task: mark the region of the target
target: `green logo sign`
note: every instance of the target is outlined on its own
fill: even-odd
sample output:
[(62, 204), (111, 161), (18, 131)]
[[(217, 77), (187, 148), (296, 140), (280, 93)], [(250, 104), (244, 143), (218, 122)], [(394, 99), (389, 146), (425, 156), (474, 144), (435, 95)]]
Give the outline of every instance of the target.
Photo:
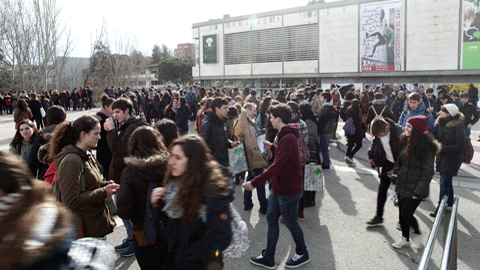
[(320, 169), (316, 169), (314, 172), (315, 176), (317, 176), (317, 177), (321, 175), (322, 174), (322, 170)]
[(237, 156), (241, 156), (244, 152), (245, 151), (241, 148), (237, 148), (235, 151)]
[(217, 46), (218, 48), (217, 41), (217, 35), (210, 35), (206, 36), (203, 36), (203, 63), (217, 63)]

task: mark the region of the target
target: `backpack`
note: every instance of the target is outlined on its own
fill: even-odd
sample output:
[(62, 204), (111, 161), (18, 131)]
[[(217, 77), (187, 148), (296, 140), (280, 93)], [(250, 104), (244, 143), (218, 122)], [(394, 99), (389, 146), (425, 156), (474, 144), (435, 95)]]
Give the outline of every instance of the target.
[(310, 157), (310, 152), (302, 136), (300, 135), (297, 140), (299, 148), (299, 156), (301, 164), (306, 164), (308, 161)]
[(372, 121), (372, 122), (376, 120), (377, 119), (384, 119), (383, 114), (384, 110), (385, 112), (386, 106), (384, 106), (384, 107), (380, 114), (378, 114), (373, 106), (372, 107), (372, 108), (375, 114), (375, 116)]
[(356, 127), (355, 127), (353, 118), (351, 116), (345, 123), (343, 127), (344, 130), (346, 134), (352, 136), (354, 135), (356, 131)]
[(249, 247), (250, 242), (248, 239), (248, 228), (246, 223), (242, 220), (240, 215), (232, 203), (230, 203), (230, 210), (232, 219), (231, 222), (232, 237), (230, 245), (223, 251), (223, 256), (227, 258), (239, 258), (243, 256)]

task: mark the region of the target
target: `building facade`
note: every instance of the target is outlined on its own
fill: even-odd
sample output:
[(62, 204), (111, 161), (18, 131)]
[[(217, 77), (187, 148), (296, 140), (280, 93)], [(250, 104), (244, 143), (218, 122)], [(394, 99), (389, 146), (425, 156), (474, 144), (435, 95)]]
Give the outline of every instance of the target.
[(480, 24), (479, 0), (399, 0), (381, 1), (353, 0), (317, 4), (244, 16), (226, 18), (193, 24), (192, 31), (195, 47), (196, 64), (192, 69), (194, 80), (204, 85), (224, 85), (228, 87), (282, 88), (295, 85), (315, 83), (324, 87), (333, 84), (346, 84), (417, 83), (428, 84), (451, 83), (478, 83), (480, 79)]
[(188, 59), (194, 59), (195, 55), (194, 44), (192, 43), (185, 43), (183, 44), (178, 44), (176, 49), (174, 49), (174, 56), (175, 58)]

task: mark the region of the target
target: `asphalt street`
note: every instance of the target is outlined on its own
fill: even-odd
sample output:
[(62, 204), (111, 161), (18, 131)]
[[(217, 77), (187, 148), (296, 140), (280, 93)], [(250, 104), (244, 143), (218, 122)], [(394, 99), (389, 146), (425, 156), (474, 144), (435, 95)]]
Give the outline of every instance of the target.
[[(368, 166), (367, 152), (371, 139), (368, 135), (363, 147), (355, 156), (357, 167), (348, 167), (345, 163), (346, 142), (343, 135), (342, 123), (336, 132), (341, 138), (330, 145), (330, 152), (332, 163), (331, 169), (324, 171), (324, 190), (317, 192), (315, 207), (305, 209), (305, 219), (300, 221), (305, 237), (310, 256), (310, 263), (299, 269), (416, 269), (424, 249), (414, 250), (410, 247), (397, 250), (390, 245), (401, 237), (401, 232), (396, 229), (398, 218), (398, 208), (390, 201), (386, 202), (383, 227), (367, 228), (365, 222), (375, 216), (376, 196), (379, 182), (377, 172)], [(479, 215), (480, 193), (480, 142), (476, 142), (480, 132), (478, 124), (473, 128), (472, 136), (475, 154), (471, 165), (464, 164), (458, 176), (454, 177), (454, 185), (455, 195), (459, 197), (458, 234), (458, 269), (480, 269), (480, 260), (477, 255), (480, 244), (480, 222)], [(250, 211), (243, 211), (243, 191), (241, 186), (237, 186), (234, 204), (248, 225), (250, 243), (250, 247), (242, 258), (234, 259), (225, 259), (225, 269), (263, 269), (249, 263), (250, 256), (258, 256), (266, 244), (267, 225), (265, 215), (259, 214), (259, 205), (254, 194), (254, 208)], [(434, 210), (438, 201), (439, 187), (438, 183), (439, 175), (435, 174), (430, 187), (430, 197), (421, 203), (415, 214), (424, 237), (422, 242), (425, 244), (434, 220), (428, 214)], [(280, 237), (278, 242), (275, 259), (278, 269), (285, 269), (285, 262), (295, 254), (295, 245), (286, 227), (281, 225)], [(14, 133), (13, 116), (0, 115), (0, 150), (7, 150)], [(428, 269), (439, 269), (443, 250), (441, 246), (443, 237), (441, 231), (435, 245)], [(107, 236), (107, 241), (113, 246), (120, 243), (126, 234), (121, 220), (116, 217), (117, 226), (114, 232)], [(126, 258), (118, 256), (116, 262), (116, 269), (139, 269), (134, 256)], [(74, 119), (84, 114), (94, 114), (98, 110), (91, 110), (86, 112), (68, 112), (68, 119)]]

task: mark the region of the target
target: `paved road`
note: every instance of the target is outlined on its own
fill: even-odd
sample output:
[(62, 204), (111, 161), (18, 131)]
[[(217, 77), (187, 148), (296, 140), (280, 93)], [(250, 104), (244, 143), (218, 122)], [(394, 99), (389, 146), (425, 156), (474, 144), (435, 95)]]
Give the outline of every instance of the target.
[[(333, 165), (330, 170), (325, 170), (325, 189), (317, 193), (316, 206), (305, 210), (305, 220), (300, 222), (305, 234), (306, 242), (311, 258), (310, 263), (300, 269), (416, 269), (424, 248), (414, 252), (410, 247), (398, 250), (392, 248), (391, 243), (399, 239), (401, 234), (396, 228), (398, 217), (398, 209), (388, 200), (385, 209), (385, 221), (384, 226), (371, 229), (366, 229), (365, 222), (374, 216), (378, 183), (377, 172), (368, 167), (366, 156), (367, 148), (370, 144), (370, 139), (364, 140), (364, 145), (357, 155), (357, 168), (347, 167), (343, 161), (346, 149), (344, 137), (332, 144), (330, 150)], [(458, 177), (453, 177), (456, 181), (455, 194), (460, 197), (460, 203), (458, 223), (458, 269), (480, 269), (480, 260), (477, 255), (480, 244), (480, 220), (479, 216), (480, 192), (480, 142), (476, 141), (479, 134), (477, 125), (472, 133), (473, 143), (476, 151), (473, 163), (469, 165), (463, 165)], [(249, 226), (250, 248), (242, 259), (225, 260), (225, 269), (262, 269), (248, 263), (249, 256), (257, 256), (265, 246), (267, 226), (265, 216), (258, 213), (258, 203), (253, 195), (255, 205), (252, 211), (244, 211), (242, 202), (243, 190), (237, 186), (235, 205)], [(439, 192), (438, 182), (431, 182), (431, 196), (421, 204), (415, 215), (424, 234), (423, 242), (424, 244), (434, 221), (427, 214), (434, 210)], [(285, 226), (281, 226), (280, 238), (277, 247), (276, 259), (277, 269), (284, 269), (285, 262), (294, 254), (294, 243)], [(0, 115), (0, 150), (6, 149), (13, 135), (13, 119)], [(107, 236), (107, 241), (112, 245), (119, 244), (126, 234), (121, 221), (117, 221), (118, 225), (114, 232)], [(134, 257), (124, 258), (118, 256), (116, 262), (117, 269), (139, 269)], [(442, 250), (439, 239), (436, 243), (429, 269), (439, 269)], [(74, 119), (86, 112), (68, 112), (68, 119)], [(340, 125), (337, 134), (343, 134)], [(438, 181), (439, 175), (434, 175), (434, 181)], [(89, 114), (97, 111), (88, 111)]]

